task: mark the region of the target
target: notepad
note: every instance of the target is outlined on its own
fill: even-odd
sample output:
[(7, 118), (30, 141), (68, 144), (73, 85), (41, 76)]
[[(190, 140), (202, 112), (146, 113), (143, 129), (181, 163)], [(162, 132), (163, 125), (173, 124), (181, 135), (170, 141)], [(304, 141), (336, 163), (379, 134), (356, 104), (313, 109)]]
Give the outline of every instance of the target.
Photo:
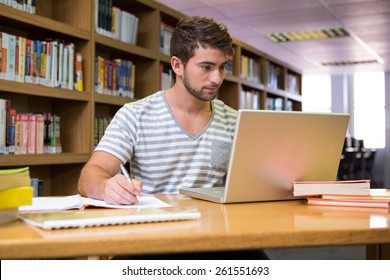
[(192, 220), (201, 218), (201, 213), (194, 209), (183, 211), (174, 210), (173, 208), (136, 208), (131, 209), (122, 209), (90, 210), (71, 211), (34, 213), (22, 213), (18, 217), (28, 224), (48, 230), (66, 228), (80, 228), (100, 226), (129, 224), (173, 221)]
[(19, 211), (23, 212), (30, 211), (54, 211), (74, 209), (83, 209), (86, 207), (90, 206), (108, 208), (157, 208), (170, 207), (172, 206), (166, 203), (152, 195), (141, 195), (139, 202), (133, 205), (117, 205), (109, 204), (101, 200), (99, 200), (83, 197), (78, 194), (76, 195), (64, 196), (54, 197), (56, 196), (44, 197), (34, 197), (32, 201), (32, 205), (27, 205), (19, 207)]

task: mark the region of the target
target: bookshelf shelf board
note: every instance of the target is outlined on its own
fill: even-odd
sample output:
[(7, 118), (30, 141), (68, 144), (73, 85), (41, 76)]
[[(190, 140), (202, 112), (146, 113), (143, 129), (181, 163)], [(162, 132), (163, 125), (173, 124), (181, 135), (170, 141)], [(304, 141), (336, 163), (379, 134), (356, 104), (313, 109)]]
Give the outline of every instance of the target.
[(262, 84), (254, 82), (252, 82), (241, 78), (239, 79), (242, 85), (245, 86), (258, 90), (262, 90), (261, 91), (266, 89), (266, 87)]
[(52, 98), (72, 100), (79, 101), (89, 101), (90, 97), (89, 92), (81, 92), (70, 90), (39, 85), (40, 84), (21, 83), (13, 81), (0, 80), (0, 92), (7, 92), (23, 94), (37, 96)]
[(64, 23), (45, 17), (36, 14), (32, 14), (9, 7), (3, 6), (0, 10), (0, 19), (6, 20), (8, 25), (14, 26), (22, 30), (26, 30), (35, 33), (45, 32), (50, 31), (54, 33), (59, 33), (67, 35), (73, 37), (85, 40), (90, 40), (90, 32), (86, 30), (81, 29), (68, 24)]
[(88, 153), (60, 153), (58, 154), (47, 154), (25, 155), (0, 155), (0, 166), (18, 166), (39, 165), (50, 165), (67, 164), (71, 164), (86, 163), (91, 155)]
[(100, 94), (95, 93), (95, 98), (94, 96), (95, 103), (97, 103), (113, 105), (121, 106), (126, 103), (136, 101), (136, 99), (122, 97), (112, 96), (108, 95)]
[(95, 34), (95, 42), (98, 46), (97, 47), (98, 49), (102, 48), (103, 49), (113, 50), (114, 49), (118, 50), (122, 52), (129, 53), (142, 57), (150, 59), (157, 59), (158, 55), (158, 53), (139, 46), (126, 43), (101, 35), (97, 34)]
[(294, 100), (292, 101), (302, 102), (302, 96), (298, 94), (292, 93), (286, 93), (286, 97), (289, 99)]
[(239, 82), (239, 78), (236, 76), (230, 75), (226, 75), (225, 78), (224, 82), (228, 81), (229, 82), (237, 83)]
[(170, 56), (160, 53), (158, 53), (157, 58), (161, 61), (159, 62), (170, 64)]
[(266, 87), (265, 90), (272, 95), (280, 97), (284, 97), (283, 98), (286, 96), (286, 92), (284, 90), (271, 88), (270, 87)]

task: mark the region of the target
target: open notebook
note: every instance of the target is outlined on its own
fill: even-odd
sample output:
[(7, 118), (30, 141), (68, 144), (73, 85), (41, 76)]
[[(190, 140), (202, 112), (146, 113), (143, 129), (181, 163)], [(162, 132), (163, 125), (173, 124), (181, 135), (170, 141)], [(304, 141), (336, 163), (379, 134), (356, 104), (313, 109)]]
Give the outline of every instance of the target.
[(298, 199), (293, 194), (293, 181), (324, 181), (336, 179), (340, 159), (349, 121), (349, 114), (292, 112), (281, 111), (239, 110), (232, 150), (227, 175), (226, 186), (221, 188), (181, 188), (179, 193), (193, 197), (220, 203), (227, 203)]

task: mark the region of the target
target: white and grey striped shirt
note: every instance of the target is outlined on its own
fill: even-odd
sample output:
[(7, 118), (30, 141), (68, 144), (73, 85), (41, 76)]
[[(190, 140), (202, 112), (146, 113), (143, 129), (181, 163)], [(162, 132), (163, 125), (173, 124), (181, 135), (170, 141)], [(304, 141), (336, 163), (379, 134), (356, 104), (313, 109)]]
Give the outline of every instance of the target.
[(193, 137), (182, 128), (173, 115), (162, 90), (141, 100), (125, 104), (117, 113), (107, 128), (105, 134), (94, 151), (105, 151), (115, 156), (124, 163), (130, 160), (133, 176), (144, 182), (143, 193), (177, 193), (180, 187), (208, 187), (221, 186), (223, 177), (226, 173), (234, 134), (237, 111), (229, 107), (219, 100), (212, 100), (212, 115), (209, 122), (203, 131)]

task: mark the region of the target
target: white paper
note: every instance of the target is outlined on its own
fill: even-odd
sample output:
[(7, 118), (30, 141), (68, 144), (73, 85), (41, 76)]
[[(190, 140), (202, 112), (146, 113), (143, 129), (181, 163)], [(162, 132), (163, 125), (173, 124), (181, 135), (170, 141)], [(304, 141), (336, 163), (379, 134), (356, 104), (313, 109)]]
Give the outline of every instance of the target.
[(108, 204), (104, 201), (83, 197), (78, 194), (74, 195), (62, 197), (34, 197), (32, 201), (32, 205), (19, 206), (19, 211), (23, 212), (26, 211), (54, 211), (74, 209), (82, 209), (86, 206), (92, 206), (108, 208), (153, 208), (172, 207), (171, 205), (166, 203), (152, 195), (141, 195), (139, 202), (133, 205), (118, 205)]
[(101, 200), (99, 200), (83, 197), (82, 198), (84, 205), (89, 205), (98, 207), (111, 208), (157, 208), (168, 207), (172, 207), (171, 205), (166, 203), (152, 195), (140, 195), (139, 199), (141, 200), (137, 203), (132, 205), (118, 205), (108, 204), (105, 202)]

